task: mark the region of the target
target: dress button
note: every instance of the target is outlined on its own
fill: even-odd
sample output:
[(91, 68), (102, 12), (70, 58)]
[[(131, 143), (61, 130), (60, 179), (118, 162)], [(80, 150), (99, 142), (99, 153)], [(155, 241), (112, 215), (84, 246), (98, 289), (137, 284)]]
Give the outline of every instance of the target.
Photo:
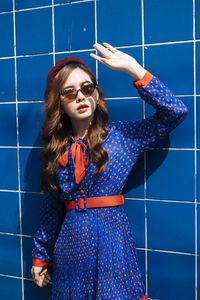
[(84, 190), (80, 190), (80, 193), (83, 194), (84, 194)]

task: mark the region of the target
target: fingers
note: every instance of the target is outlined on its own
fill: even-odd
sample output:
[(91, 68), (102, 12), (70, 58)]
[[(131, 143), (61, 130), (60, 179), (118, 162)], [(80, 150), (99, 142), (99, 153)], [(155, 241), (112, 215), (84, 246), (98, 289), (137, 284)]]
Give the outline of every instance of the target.
[(109, 44), (105, 42), (103, 42), (104, 45), (112, 51), (110, 52), (116, 53), (118, 50), (117, 49), (113, 47)]
[(104, 62), (106, 59), (99, 56), (95, 54), (91, 53), (90, 52), (90, 56), (101, 62)]
[(31, 270), (31, 273), (34, 281), (37, 285), (41, 287), (45, 286), (49, 283), (52, 283), (50, 282), (51, 278), (47, 271), (47, 268), (44, 269), (40, 267), (37, 267), (33, 266)]
[(97, 43), (93, 45), (94, 48), (102, 54), (105, 58), (109, 59), (111, 57), (112, 53), (112, 52), (101, 45)]

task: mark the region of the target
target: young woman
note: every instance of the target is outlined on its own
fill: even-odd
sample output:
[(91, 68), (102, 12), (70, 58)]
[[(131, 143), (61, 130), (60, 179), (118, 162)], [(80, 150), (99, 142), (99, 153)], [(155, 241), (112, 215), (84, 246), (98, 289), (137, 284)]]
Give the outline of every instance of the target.
[[(45, 100), (46, 118), (42, 130), (42, 138), (44, 145), (40, 158), (43, 164), (41, 175), (41, 191), (44, 195), (40, 211), (40, 225), (34, 236), (34, 243), (32, 252), (33, 264), (31, 271), (33, 279), (38, 286), (42, 287), (48, 284), (51, 278), (48, 272), (48, 266), (53, 265), (53, 274), (52, 299), (126, 299), (143, 300), (147, 299), (146, 293), (138, 263), (138, 259), (133, 234), (126, 214), (123, 207), (124, 198), (121, 193), (130, 172), (141, 153), (150, 149), (159, 138), (170, 132), (184, 120), (187, 114), (187, 107), (156, 77), (146, 70), (132, 57), (118, 50), (105, 42), (103, 46), (95, 43), (94, 48), (101, 53), (102, 57), (91, 53), (90, 56), (112, 69), (126, 72), (134, 78), (133, 86), (138, 90), (141, 97), (145, 102), (151, 104), (156, 110), (154, 115), (143, 120), (119, 121), (110, 122), (104, 95), (90, 69), (83, 61), (77, 58), (71, 57), (58, 61), (54, 68), (49, 71), (47, 78), (47, 87), (45, 93)], [(121, 106), (123, 110), (123, 100)]]

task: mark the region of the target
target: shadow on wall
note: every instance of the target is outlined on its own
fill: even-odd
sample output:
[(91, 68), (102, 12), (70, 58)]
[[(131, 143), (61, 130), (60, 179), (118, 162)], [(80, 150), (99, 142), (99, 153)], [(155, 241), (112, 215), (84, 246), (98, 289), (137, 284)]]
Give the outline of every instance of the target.
[[(39, 193), (40, 177), (41, 164), (39, 158), (39, 154), (42, 148), (38, 148), (37, 149), (39, 142), (41, 146), (40, 136), (38, 135), (31, 149), (20, 149), (22, 150), (20, 158), (22, 165), (23, 165), (21, 174), (23, 174), (21, 180), (21, 190), (26, 191), (26, 193), (21, 193), (21, 198), (22, 224), (23, 238), (23, 248), (24, 282), (24, 293), (25, 299), (30, 300), (45, 300), (49, 300), (51, 297), (51, 291), (52, 285), (50, 284), (41, 288), (36, 285), (32, 279), (31, 272), (30, 272), (32, 265), (32, 256), (33, 236), (38, 228), (39, 224), (39, 220), (40, 206), (42, 199), (42, 195), (43, 194)], [(49, 268), (49, 273), (52, 278), (52, 268)]]
[[(24, 274), (24, 291), (25, 299), (30, 300), (43, 300), (51, 298), (51, 293), (52, 285), (50, 284), (42, 288), (37, 286), (33, 281), (30, 271), (32, 266), (32, 256), (31, 258), (33, 242), (32, 237), (36, 231), (39, 225), (39, 216), (40, 206), (42, 198), (42, 194), (39, 193), (40, 177), (41, 163), (40, 165), (39, 154), (41, 149), (33, 148), (38, 146), (39, 136), (28, 154), (24, 163), (24, 178), (21, 179), (22, 183), (22, 190), (26, 191), (26, 193), (22, 193), (22, 216), (23, 236), (23, 252)], [(141, 154), (133, 168), (123, 189), (122, 194), (127, 194), (131, 190), (133, 194), (135, 190), (140, 189), (144, 190), (144, 171), (143, 158), (144, 154)], [(157, 157), (156, 159), (152, 159), (152, 163), (149, 161), (148, 168), (148, 178), (161, 165), (167, 155), (167, 151), (152, 151), (152, 155)], [(154, 145), (162, 143), (162, 146), (168, 148), (169, 146), (169, 136), (167, 136)], [(49, 267), (49, 272), (52, 279), (53, 269)]]
[[(122, 194), (126, 194), (128, 197), (128, 195), (131, 190), (133, 195), (135, 190), (141, 187), (142, 191), (142, 193), (140, 190), (140, 194), (141, 198), (144, 198), (144, 186), (143, 188), (144, 182), (144, 153), (139, 156), (139, 157), (136, 163), (132, 169), (127, 181), (122, 191)], [(168, 153), (168, 151), (154, 151), (148, 150), (151, 151), (151, 161), (148, 161), (148, 172), (146, 172), (146, 180), (156, 171), (165, 159)], [(169, 134), (166, 134), (166, 135), (162, 137), (154, 144), (153, 148), (156, 149), (164, 148), (168, 149), (170, 146), (170, 139)], [(137, 191), (136, 196), (139, 196)]]

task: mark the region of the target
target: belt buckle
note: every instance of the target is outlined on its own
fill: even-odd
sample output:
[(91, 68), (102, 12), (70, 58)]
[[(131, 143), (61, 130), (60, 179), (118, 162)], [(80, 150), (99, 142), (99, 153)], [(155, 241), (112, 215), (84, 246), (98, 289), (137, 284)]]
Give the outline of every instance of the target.
[[(75, 207), (76, 211), (81, 212), (83, 212), (87, 210), (86, 196), (84, 195), (83, 197), (76, 199), (75, 200)], [(78, 205), (78, 201), (79, 199), (83, 199), (84, 197), (84, 208), (79, 208)]]

